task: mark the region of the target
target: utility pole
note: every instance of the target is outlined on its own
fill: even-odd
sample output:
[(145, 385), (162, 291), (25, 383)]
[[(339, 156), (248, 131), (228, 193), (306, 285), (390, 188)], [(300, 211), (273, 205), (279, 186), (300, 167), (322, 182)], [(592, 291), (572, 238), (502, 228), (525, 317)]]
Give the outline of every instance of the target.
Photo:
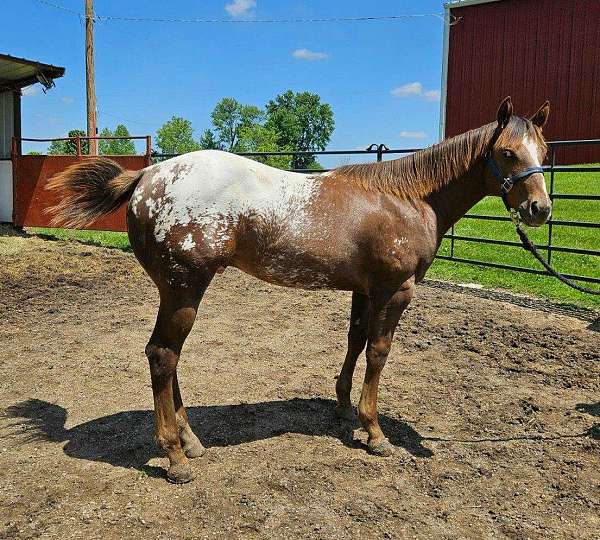
[[(94, 19), (93, 0), (85, 0), (85, 23), (86, 41), (85, 45), (86, 59), (86, 84), (87, 106), (87, 133), (88, 137), (96, 137), (97, 133), (96, 103), (95, 82), (94, 53), (94, 38), (93, 34), (94, 26)], [(98, 155), (98, 143), (96, 139), (89, 139), (89, 155)]]

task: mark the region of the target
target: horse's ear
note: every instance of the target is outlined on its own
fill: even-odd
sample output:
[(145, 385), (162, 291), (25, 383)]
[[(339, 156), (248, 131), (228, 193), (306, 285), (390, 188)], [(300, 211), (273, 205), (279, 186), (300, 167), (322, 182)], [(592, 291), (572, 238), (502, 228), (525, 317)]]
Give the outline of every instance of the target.
[(502, 102), (499, 107), (497, 115), (498, 125), (501, 129), (505, 128), (509, 121), (513, 113), (513, 109), (511, 97), (507, 96)]
[(547, 122), (550, 110), (550, 105), (549, 101), (546, 101), (530, 119), (532, 123), (540, 128), (543, 128)]

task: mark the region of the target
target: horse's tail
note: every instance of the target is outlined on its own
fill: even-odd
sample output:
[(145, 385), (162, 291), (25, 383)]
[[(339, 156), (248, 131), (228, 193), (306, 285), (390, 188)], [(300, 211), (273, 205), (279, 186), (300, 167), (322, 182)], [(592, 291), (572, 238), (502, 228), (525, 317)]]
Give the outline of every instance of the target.
[(89, 224), (103, 215), (113, 212), (129, 199), (144, 171), (137, 171), (125, 170), (117, 163), (104, 157), (93, 157), (72, 165), (63, 171), (53, 176), (47, 184), (46, 189), (59, 192), (61, 199), (57, 204), (47, 209), (46, 212), (52, 214), (51, 225), (56, 226), (62, 225), (74, 228), (80, 228)]

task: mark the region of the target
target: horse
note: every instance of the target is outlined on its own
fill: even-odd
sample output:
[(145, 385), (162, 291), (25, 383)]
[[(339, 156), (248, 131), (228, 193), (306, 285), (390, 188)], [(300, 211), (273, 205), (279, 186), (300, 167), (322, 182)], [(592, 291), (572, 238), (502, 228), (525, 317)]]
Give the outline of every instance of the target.
[(128, 236), (136, 257), (158, 288), (161, 299), (155, 326), (144, 353), (148, 357), (154, 401), (156, 442), (169, 458), (168, 480), (177, 484), (192, 481), (196, 475), (188, 460), (202, 455), (205, 449), (189, 425), (176, 373), (182, 346), (193, 325), (202, 297), (214, 276), (230, 265), (271, 284), (308, 289), (334, 289), (352, 291), (347, 353), (336, 383), (337, 406), (342, 422), (356, 417), (350, 399), (354, 367), (365, 346), (367, 366), (358, 407), (358, 419), (368, 434), (367, 451), (378, 456), (390, 456), (394, 449), (380, 428), (377, 411), (378, 386), (400, 316), (412, 300), (416, 284), (423, 279), (447, 230), (480, 200), (489, 195), (498, 196), (530, 226), (545, 224), (552, 210), (541, 167), (547, 150), (542, 131), (551, 109), (546, 101), (530, 119), (514, 115), (510, 96), (499, 105), (496, 121), (401, 158), (377, 163), (348, 165), (318, 174), (303, 174), (279, 170), (252, 160), (221, 151), (207, 150), (188, 153), (137, 171), (127, 171), (107, 158), (89, 157), (51, 178), (47, 187), (62, 196), (52, 209), (53, 224), (79, 228), (127, 203)]

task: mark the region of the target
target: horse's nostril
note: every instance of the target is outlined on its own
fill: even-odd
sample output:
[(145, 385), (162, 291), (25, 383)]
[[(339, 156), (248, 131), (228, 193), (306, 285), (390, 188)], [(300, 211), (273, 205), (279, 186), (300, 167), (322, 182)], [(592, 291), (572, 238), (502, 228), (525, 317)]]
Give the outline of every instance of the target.
[(539, 213), (540, 209), (537, 201), (533, 201), (531, 204), (530, 209), (532, 215), (535, 216)]

